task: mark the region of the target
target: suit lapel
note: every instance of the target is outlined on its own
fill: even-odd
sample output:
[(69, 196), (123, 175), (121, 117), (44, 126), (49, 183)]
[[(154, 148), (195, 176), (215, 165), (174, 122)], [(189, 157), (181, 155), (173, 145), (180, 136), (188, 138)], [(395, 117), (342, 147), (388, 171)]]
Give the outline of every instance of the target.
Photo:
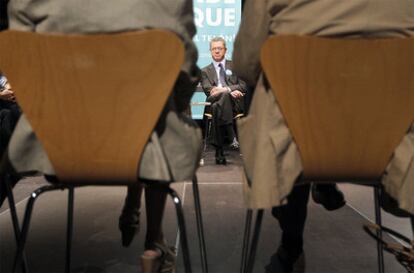
[(232, 81), (232, 77), (229, 77), (231, 76), (227, 74), (228, 71), (232, 72), (233, 68), (232, 70), (232, 62), (227, 60), (225, 62), (226, 78), (227, 84), (230, 85), (234, 84), (233, 79)]

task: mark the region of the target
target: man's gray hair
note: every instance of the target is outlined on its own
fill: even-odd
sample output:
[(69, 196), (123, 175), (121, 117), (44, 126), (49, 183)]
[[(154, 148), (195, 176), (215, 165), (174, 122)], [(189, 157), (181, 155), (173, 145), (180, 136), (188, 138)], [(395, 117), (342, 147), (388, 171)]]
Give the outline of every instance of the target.
[(211, 50), (211, 46), (213, 42), (222, 42), (224, 46), (225, 49), (226, 47), (226, 40), (225, 42), (224, 38), (218, 36), (213, 38), (210, 40), (210, 48)]

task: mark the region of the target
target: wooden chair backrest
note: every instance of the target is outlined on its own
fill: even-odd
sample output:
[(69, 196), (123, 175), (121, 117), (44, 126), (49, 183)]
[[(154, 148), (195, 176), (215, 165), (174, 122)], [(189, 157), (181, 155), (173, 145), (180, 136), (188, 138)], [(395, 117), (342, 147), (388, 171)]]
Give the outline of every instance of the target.
[(261, 62), (267, 79), (300, 151), (304, 169), (304, 178), (311, 180), (349, 181), (354, 180), (376, 180), (382, 175), (396, 147), (400, 142), (414, 120), (414, 38), (376, 39), (335, 39), (288, 35), (269, 38), (263, 47), (261, 53)]
[(10, 81), (18, 101), (49, 157), (58, 177), (62, 181), (98, 183), (136, 183), (139, 163), (143, 150), (166, 102), (172, 90), (184, 59), (184, 46), (177, 36), (166, 31), (151, 30), (119, 34), (87, 35), (53, 35), (11, 31), (0, 33), (0, 63), (1, 68)]

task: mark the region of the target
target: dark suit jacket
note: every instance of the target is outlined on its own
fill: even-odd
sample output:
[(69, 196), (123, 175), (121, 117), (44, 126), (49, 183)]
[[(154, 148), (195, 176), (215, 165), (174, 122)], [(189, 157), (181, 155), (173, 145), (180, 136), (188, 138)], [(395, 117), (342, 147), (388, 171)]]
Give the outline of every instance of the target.
[(0, 31), (8, 28), (8, 24), (7, 9), (8, 0), (0, 0)]
[[(205, 67), (201, 71), (201, 85), (203, 90), (207, 97), (207, 101), (214, 103), (218, 97), (211, 97), (210, 93), (213, 88), (218, 86), (218, 80), (216, 71), (212, 62), (211, 64)], [(226, 60), (225, 63), (226, 77), (226, 81), (229, 87), (232, 91), (237, 90), (241, 91), (245, 95), (247, 92), (247, 86), (245, 82), (241, 80), (237, 76), (233, 71), (232, 61)], [(244, 97), (237, 99), (233, 99), (233, 113), (245, 113)], [(212, 111), (208, 105), (205, 109), (205, 113), (209, 113)]]
[[(216, 71), (212, 62), (211, 64), (207, 66), (202, 69), (202, 74), (201, 85), (207, 97), (209, 97), (212, 88), (218, 86), (218, 80)], [(233, 71), (232, 61), (226, 60), (225, 65), (226, 73), (226, 79), (228, 86), (232, 91), (237, 90), (241, 91), (245, 95), (247, 91), (247, 87), (245, 82), (239, 79)]]

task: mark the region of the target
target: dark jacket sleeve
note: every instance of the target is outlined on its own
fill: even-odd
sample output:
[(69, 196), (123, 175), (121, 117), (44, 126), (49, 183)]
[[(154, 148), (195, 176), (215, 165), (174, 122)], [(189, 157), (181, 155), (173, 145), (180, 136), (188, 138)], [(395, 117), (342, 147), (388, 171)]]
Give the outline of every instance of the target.
[(237, 90), (243, 93), (244, 94), (246, 94), (247, 90), (247, 86), (245, 82), (238, 77), (237, 76), (233, 76), (236, 78), (237, 83), (235, 84), (229, 85), (229, 87), (231, 90), (232, 91)]
[(202, 69), (201, 72), (201, 86), (203, 90), (207, 97), (209, 98), (211, 90), (216, 86), (213, 86), (211, 82), (205, 69)]

